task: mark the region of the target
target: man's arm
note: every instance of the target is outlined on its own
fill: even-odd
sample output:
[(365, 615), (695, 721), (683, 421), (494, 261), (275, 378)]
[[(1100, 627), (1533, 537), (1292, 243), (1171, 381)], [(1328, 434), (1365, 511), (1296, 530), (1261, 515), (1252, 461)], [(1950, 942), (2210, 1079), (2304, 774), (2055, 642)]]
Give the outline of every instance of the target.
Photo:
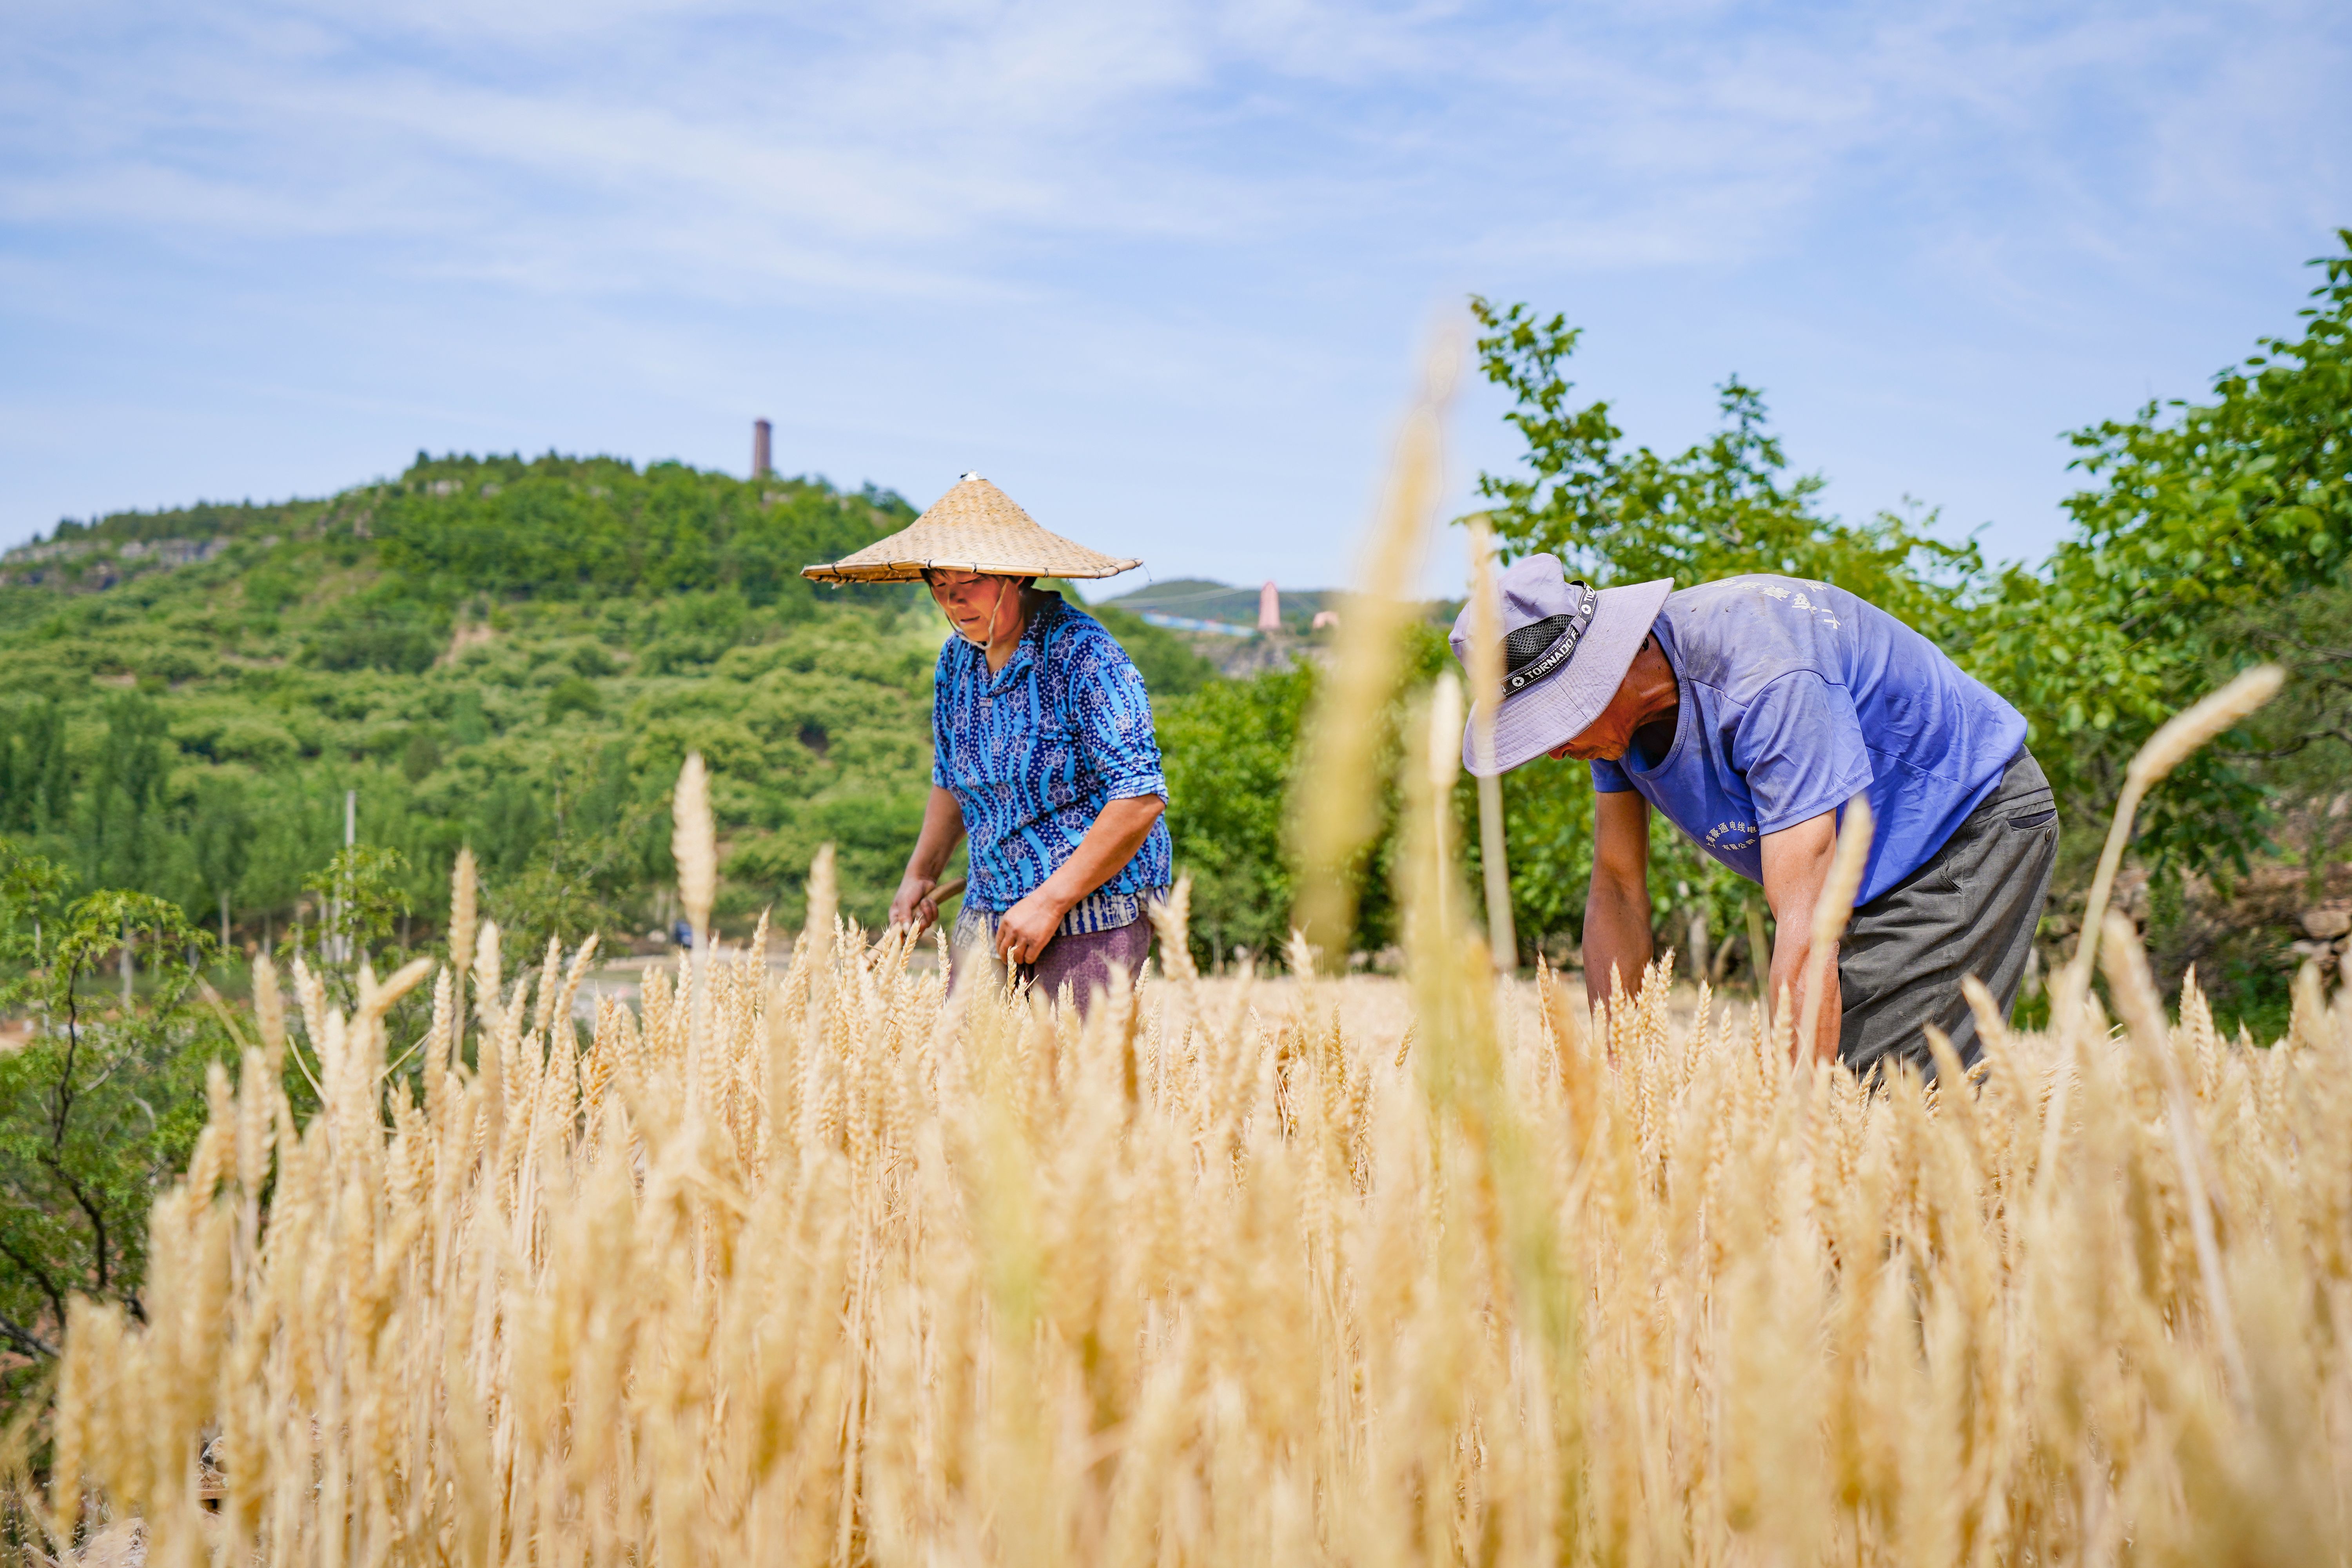
[(1594, 1000), (1609, 999), (1612, 969), (1629, 996), (1637, 995), (1652, 956), (1651, 909), (1646, 882), (1649, 805), (1640, 794), (1627, 791), (1595, 795), (1595, 842), (1593, 869), (1583, 929), (1583, 952), (1588, 994)]
[[(1776, 1018), (1784, 1005), (1793, 1031), (1804, 1016), (1806, 967), (1811, 953), (1811, 932), (1815, 910), (1832, 864), (1836, 844), (1835, 814), (1825, 814), (1761, 837), (1763, 889), (1779, 929), (1771, 957), (1769, 1005)], [(1842, 1003), (1834, 950), (1825, 964), (1816, 1039), (1793, 1044), (1797, 1061), (1834, 1058), (1841, 1039)]]

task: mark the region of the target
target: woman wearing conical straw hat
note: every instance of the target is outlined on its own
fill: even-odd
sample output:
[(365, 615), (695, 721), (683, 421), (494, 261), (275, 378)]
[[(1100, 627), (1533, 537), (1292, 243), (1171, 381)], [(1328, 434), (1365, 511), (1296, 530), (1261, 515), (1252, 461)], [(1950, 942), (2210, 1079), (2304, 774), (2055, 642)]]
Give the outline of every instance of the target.
[(954, 630), (940, 652), (935, 680), (933, 784), (920, 832), (890, 910), (891, 922), (924, 931), (937, 917), (939, 879), (960, 839), (971, 837), (969, 883), (951, 945), (956, 956), (979, 947), (1051, 996), (1066, 982), (1082, 1008), (1118, 967), (1133, 978), (1151, 940), (1147, 907), (1166, 894), (1173, 855), (1164, 816), (1166, 791), (1147, 692), (1134, 663), (1101, 624), (1034, 584), (1039, 577), (1104, 578), (1140, 564), (1105, 555), (1045, 531), (998, 488), (971, 472), (909, 527), (839, 561), (803, 569), (811, 580), (838, 582), (924, 581)]

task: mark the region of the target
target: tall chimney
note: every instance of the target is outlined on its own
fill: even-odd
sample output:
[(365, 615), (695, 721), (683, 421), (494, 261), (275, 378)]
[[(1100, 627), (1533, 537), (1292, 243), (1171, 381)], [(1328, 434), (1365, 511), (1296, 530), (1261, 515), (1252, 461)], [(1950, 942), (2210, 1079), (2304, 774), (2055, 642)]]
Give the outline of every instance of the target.
[(755, 419), (751, 474), (753, 479), (764, 479), (772, 473), (772, 425), (767, 418)]
[(1282, 623), (1280, 615), (1278, 589), (1274, 582), (1266, 581), (1261, 590), (1257, 628), (1262, 633), (1274, 633), (1281, 630)]

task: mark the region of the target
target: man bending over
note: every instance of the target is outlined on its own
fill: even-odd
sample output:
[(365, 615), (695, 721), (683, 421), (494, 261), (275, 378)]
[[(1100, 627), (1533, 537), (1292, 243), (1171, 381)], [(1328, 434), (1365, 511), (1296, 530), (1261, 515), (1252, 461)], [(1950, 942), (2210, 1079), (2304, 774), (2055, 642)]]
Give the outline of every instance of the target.
[[(2053, 868), (2059, 830), (2050, 786), (2026, 746), (2023, 717), (1915, 630), (1850, 593), (1818, 582), (1747, 574), (1675, 592), (1670, 579), (1601, 591), (1565, 579), (1559, 561), (1544, 553), (1515, 562), (1502, 578), (1505, 679), (1488, 766), (1473, 742), (1483, 715), (1474, 714), (1465, 739), (1465, 764), (1479, 774), (1507, 771), (1541, 755), (1588, 761), (1596, 792), (1594, 866), (1583, 931), (1588, 984), (1638, 987), (1652, 953), (1647, 817), (1653, 805), (1718, 861), (1761, 887), (1778, 925), (1768, 984), (1801, 1018), (1814, 906), (1827, 879), (1843, 804), (1866, 795), (1875, 826), (1853, 917), (1835, 958), (1838, 984), (1823, 988), (1817, 1038), (1796, 1043), (1800, 1057), (1837, 1055), (1859, 1075), (1906, 1059), (1933, 1077), (1926, 1026), (1941, 1028), (1968, 1064), (1981, 1049), (1960, 982), (1974, 973), (2005, 1011), (2016, 998)], [(1472, 613), (1465, 608), (1451, 637), (1466, 664)]]

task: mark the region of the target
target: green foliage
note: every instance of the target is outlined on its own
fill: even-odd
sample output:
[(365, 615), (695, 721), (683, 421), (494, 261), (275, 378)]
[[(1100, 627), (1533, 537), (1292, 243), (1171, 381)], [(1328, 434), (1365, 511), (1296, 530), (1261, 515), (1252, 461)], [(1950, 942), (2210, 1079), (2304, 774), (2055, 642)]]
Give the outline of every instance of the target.
[(1191, 695), (1153, 705), (1170, 795), (1168, 817), (1177, 873), (1193, 878), (1192, 930), (1198, 961), (1208, 963), (1241, 946), (1261, 953), (1278, 952), (1287, 938), (1294, 894), (1284, 819), (1300, 723), (1315, 682), (1311, 667), (1301, 666), (1244, 681), (1214, 681)]
[(563, 678), (549, 689), (544, 707), (545, 718), (551, 723), (559, 722), (568, 716), (575, 713), (593, 717), (601, 716), (604, 707), (602, 696), (593, 681), (579, 675), (571, 675)]
[(229, 904), (247, 874), (258, 826), (248, 808), (245, 781), (236, 774), (216, 773), (199, 780), (188, 836), (198, 878), (220, 910), (222, 947), (229, 945)]
[(322, 869), (303, 879), (302, 889), (314, 896), (326, 913), (318, 929), (319, 934), (347, 955), (350, 964), (371, 959), (385, 945), (413, 905), (404, 882), (407, 864), (397, 849), (362, 843), (340, 849)]
[(1472, 311), (1487, 332), (1476, 342), (1481, 371), (1517, 400), (1507, 419), (1526, 442), (1525, 476), (1480, 475), (1479, 492), (1495, 503), (1487, 513), (1506, 558), (1548, 551), (1601, 585), (1670, 577), (1684, 585), (1740, 573), (1769, 572), (1824, 581), (1848, 589), (1924, 629), (1941, 630), (1964, 611), (1984, 570), (1975, 545), (1953, 546), (1888, 513), (1859, 527), (1817, 514), (1813, 503), (1824, 482), (1817, 474), (1788, 479), (1782, 444), (1767, 430), (1763, 395), (1732, 376), (1718, 390), (1723, 426), (1714, 436), (1673, 457), (1626, 445), (1605, 401), (1577, 405), (1563, 369), (1581, 333), (1559, 314), (1544, 320), (1524, 304), (1501, 307), (1474, 296)]
[[(0, 898), (5, 898), (9, 965), (5, 1001), (10, 1008), (30, 1005), (45, 1025), (26, 1046), (0, 1056), (0, 1338), (24, 1360), (0, 1374), (0, 1403), (12, 1404), (28, 1390), (57, 1342), (69, 1296), (81, 1294), (121, 1301), (142, 1317), (147, 1211), (160, 1185), (182, 1166), (205, 1118), (206, 1067), (225, 1055), (227, 1042), (211, 1021), (186, 1005), (187, 994), (211, 943), (172, 903), (143, 893), (107, 889), (65, 908), (44, 968), (17, 968), (28, 956), (20, 933), (29, 909), (51, 907), (64, 886), (62, 873), (0, 843)], [(100, 975), (126, 949), (142, 984), (115, 995)]]
[[(718, 769), (723, 842), (736, 859), (723, 915), (740, 923), (780, 897), (793, 905), (815, 844), (844, 833), (845, 906), (867, 920), (881, 914), (898, 874), (880, 847), (912, 837), (925, 783), (929, 673), (945, 626), (905, 584), (817, 593), (796, 575), (807, 560), (853, 550), (911, 512), (888, 491), (842, 494), (817, 479), (745, 482), (677, 467), (551, 458), (425, 459), (399, 479), (319, 501), (114, 516), (58, 538), (116, 575), (63, 571), (56, 560), (0, 571), (0, 828), (75, 871), (84, 886), (132, 887), (172, 901), (222, 939), (278, 951), (292, 927), (310, 952), (333, 897), (304, 880), (340, 847), (343, 792), (357, 789), (361, 843), (398, 854), (404, 930), (429, 944), (458, 846), (471, 842), (485, 866), (484, 908), (520, 940), (601, 930), (616, 939), (667, 922), (667, 796), (685, 749), (700, 744)], [(209, 539), (218, 553), (169, 570), (121, 551), (131, 541)], [(1156, 633), (1169, 686), (1199, 679), (1185, 648)]]
[(2105, 816), (2130, 755), (2158, 726), (2212, 684), (2263, 657), (2280, 657), (2304, 679), (2279, 710), (2237, 740), (2193, 757), (2149, 803), (2140, 851), (2164, 868), (2242, 869), (2263, 844), (2276, 775), (2246, 765), (2256, 753), (2343, 738), (2320, 712), (2347, 657), (2342, 588), (2352, 539), (2352, 230), (2342, 231), (2347, 254), (2317, 261), (2326, 275), (2299, 340), (2263, 339), (2259, 353), (2215, 378), (2210, 402), (2148, 404), (2133, 417), (2075, 431), (2076, 467), (2099, 483), (2065, 502), (2076, 528), (2039, 574), (2011, 567), (1983, 610), (1970, 667), (2027, 713), (2046, 772), (2077, 818)]
[(0, 837), (0, 1012), (12, 1011), (27, 999), (31, 973), (43, 966), (58, 938), (58, 922), (66, 891), (73, 885), (70, 872), (45, 858), (26, 852), (13, 840)]
[(173, 751), (161, 709), (153, 700), (140, 693), (124, 693), (107, 701), (104, 711), (105, 730), (85, 799), (82, 868), (85, 882), (134, 887), (152, 886), (162, 879), (168, 850), (164, 838), (167, 775)]
[(17, 721), (0, 731), (0, 831), (44, 835), (65, 824), (71, 805), (72, 791), (62, 706), (53, 698), (22, 711)]
[[(384, 567), (425, 600), (450, 604), (473, 595), (596, 598), (621, 596), (662, 597), (734, 587), (752, 607), (774, 607), (792, 619), (805, 616), (816, 605), (816, 590), (797, 574), (803, 564), (848, 553), (884, 530), (912, 520), (912, 509), (888, 491), (844, 496), (817, 480), (772, 479), (745, 483), (673, 463), (655, 464), (641, 473), (614, 459), (427, 458), (422, 453), (399, 483), (372, 496), (370, 522)], [(846, 590), (857, 601), (904, 603), (904, 586), (878, 585)]]
[(337, 671), (373, 669), (400, 673), (420, 673), (432, 666), (442, 639), (443, 621), (424, 605), (404, 599), (371, 596), (349, 605), (332, 622), (320, 627), (303, 649), (307, 660), (324, 669)]

